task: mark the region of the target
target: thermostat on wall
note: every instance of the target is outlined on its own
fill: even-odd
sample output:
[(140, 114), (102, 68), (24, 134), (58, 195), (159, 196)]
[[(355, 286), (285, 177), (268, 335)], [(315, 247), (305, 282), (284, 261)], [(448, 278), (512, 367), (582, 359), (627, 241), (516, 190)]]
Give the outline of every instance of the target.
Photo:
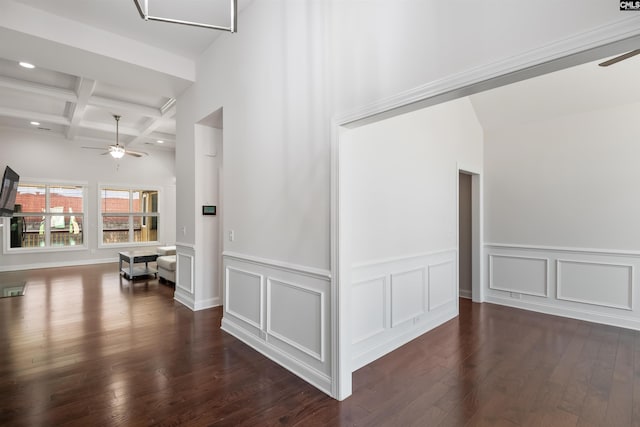
[(216, 215), (216, 206), (210, 205), (203, 205), (202, 208), (202, 214), (205, 215)]

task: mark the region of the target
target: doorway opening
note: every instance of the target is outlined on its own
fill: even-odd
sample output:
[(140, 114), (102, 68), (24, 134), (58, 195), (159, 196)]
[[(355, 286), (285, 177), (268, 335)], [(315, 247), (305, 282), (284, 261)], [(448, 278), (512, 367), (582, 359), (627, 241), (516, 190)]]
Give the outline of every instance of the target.
[(482, 249), (481, 222), (481, 197), (480, 174), (458, 168), (458, 287), (459, 297), (471, 299), (475, 302), (482, 302), (481, 269)]

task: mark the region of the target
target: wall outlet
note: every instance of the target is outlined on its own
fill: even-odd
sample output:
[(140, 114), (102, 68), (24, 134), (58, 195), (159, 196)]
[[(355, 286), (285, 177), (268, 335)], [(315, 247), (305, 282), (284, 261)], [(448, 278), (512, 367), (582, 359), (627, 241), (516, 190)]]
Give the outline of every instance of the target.
[(521, 299), (521, 294), (516, 292), (510, 292), (510, 294), (509, 294), (511, 298), (516, 299)]
[(233, 242), (235, 238), (235, 235), (234, 230), (229, 230), (228, 235), (228, 240), (231, 242)]

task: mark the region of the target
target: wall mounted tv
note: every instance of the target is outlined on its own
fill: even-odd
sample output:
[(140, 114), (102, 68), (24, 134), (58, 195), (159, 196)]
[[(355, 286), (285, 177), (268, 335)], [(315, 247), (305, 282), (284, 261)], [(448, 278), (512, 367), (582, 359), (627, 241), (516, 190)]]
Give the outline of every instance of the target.
[(10, 217), (13, 216), (15, 202), (18, 188), (19, 178), (18, 174), (8, 166), (5, 169), (0, 191), (0, 216)]

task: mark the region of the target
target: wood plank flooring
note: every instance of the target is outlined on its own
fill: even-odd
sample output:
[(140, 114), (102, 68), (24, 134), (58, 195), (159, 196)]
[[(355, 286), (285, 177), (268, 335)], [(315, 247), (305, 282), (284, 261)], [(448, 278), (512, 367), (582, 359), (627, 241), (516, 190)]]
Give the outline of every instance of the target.
[(0, 299), (0, 425), (11, 426), (381, 426), (640, 426), (640, 336), (639, 332), (461, 300), (459, 317), (353, 374), (354, 394), (343, 402), (333, 400), (219, 329), (221, 318), (220, 308), (193, 312), (173, 301), (173, 289), (155, 279), (130, 281), (120, 277), (116, 263), (91, 266), (0, 273), (0, 281), (28, 281), (26, 296)]

